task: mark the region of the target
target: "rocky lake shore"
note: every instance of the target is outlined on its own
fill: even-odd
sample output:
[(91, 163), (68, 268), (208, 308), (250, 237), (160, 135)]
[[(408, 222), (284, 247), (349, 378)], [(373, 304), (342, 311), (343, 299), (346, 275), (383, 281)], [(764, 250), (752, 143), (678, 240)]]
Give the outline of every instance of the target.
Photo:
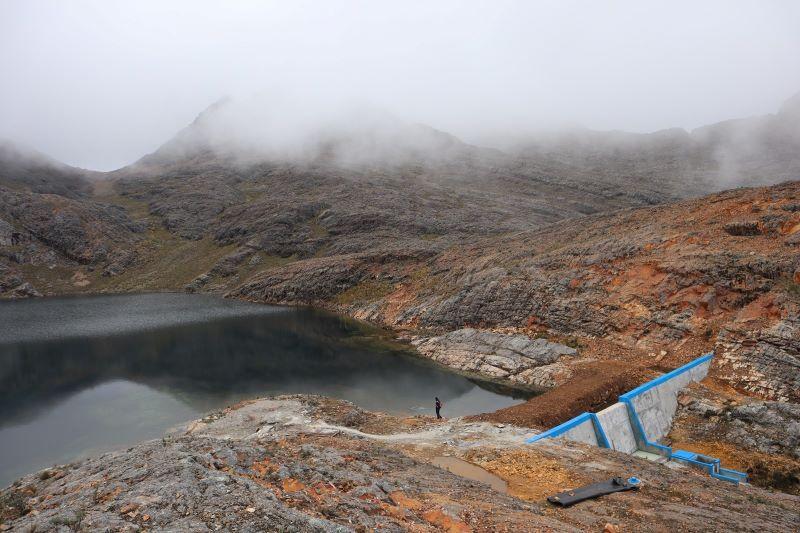
[[(457, 419), (438, 422), (429, 417), (400, 418), (364, 411), (349, 403), (311, 396), (292, 396), (246, 401), (178, 428), (161, 438), (122, 450), (49, 468), (25, 477), (0, 492), (0, 517), (5, 531), (217, 531), (363, 531), (375, 529), (390, 531), (597, 531), (618, 526), (622, 530), (675, 531), (705, 531), (711, 526), (728, 531), (791, 531), (800, 527), (800, 497), (749, 486), (733, 487), (686, 468), (658, 464), (610, 451), (573, 443), (546, 443), (535, 446), (519, 446), (530, 430), (508, 425)], [(619, 475), (639, 477), (643, 483), (641, 490), (614, 494), (568, 509), (555, 508), (544, 501), (548, 494)], [(447, 472), (431, 464), (438, 457), (462, 458), (507, 481), (507, 495), (496, 491), (484, 483)]]

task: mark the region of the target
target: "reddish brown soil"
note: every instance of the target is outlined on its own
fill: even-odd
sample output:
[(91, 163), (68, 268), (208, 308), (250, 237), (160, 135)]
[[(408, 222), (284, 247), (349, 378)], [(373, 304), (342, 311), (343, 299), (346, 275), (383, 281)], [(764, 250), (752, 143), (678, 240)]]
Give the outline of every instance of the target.
[(565, 384), (550, 390), (524, 403), (490, 413), (475, 416), (470, 419), (477, 420), (505, 423), (530, 427), (551, 427), (557, 425), (586, 411), (595, 412), (615, 403), (619, 395), (653, 378), (656, 374), (652, 370), (618, 361), (597, 361), (582, 365), (576, 369), (575, 375)]

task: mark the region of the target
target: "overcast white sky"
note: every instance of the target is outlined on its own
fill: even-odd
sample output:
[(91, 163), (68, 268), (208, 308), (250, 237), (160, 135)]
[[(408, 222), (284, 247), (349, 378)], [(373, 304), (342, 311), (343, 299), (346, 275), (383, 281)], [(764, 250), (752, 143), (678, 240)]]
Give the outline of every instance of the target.
[(114, 169), (151, 152), (218, 98), (267, 91), (296, 92), (311, 100), (331, 101), (330, 95), (366, 102), (409, 120), (426, 123), (476, 142), (499, 132), (534, 130), (572, 122), (596, 129), (654, 130), (676, 126), (689, 128), (729, 118), (774, 112), (783, 100), (800, 90), (800, 1), (521, 1), (461, 2), (371, 1), (153, 2), (0, 0), (0, 136), (32, 146), (70, 164), (95, 169)]

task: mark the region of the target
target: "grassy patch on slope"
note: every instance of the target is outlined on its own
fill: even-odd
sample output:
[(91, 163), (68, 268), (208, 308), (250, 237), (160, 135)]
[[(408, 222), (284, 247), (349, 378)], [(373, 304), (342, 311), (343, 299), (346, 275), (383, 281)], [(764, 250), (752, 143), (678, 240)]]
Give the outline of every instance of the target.
[(335, 299), (336, 303), (343, 305), (350, 305), (355, 303), (368, 302), (374, 302), (393, 292), (394, 288), (393, 284), (385, 281), (373, 280), (366, 280), (352, 287), (337, 295)]

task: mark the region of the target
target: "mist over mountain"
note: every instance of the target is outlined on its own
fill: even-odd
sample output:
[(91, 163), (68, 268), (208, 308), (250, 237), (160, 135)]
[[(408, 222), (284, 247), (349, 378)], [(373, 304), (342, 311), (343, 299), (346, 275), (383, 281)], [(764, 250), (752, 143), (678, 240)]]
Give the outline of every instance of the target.
[(308, 105), (302, 98), (266, 98), (261, 95), (246, 100), (228, 99), (217, 102), (151, 154), (118, 171), (97, 174), (65, 165), (37, 152), (4, 144), (0, 150), (0, 244), (17, 246), (2, 249), (3, 291), (7, 295), (80, 290), (84, 287), (146, 289), (182, 287), (215, 292), (232, 290), (267, 268), (324, 260), (341, 273), (340, 287), (351, 286), (369, 264), (388, 262), (415, 262), (434, 257), (453, 246), (522, 231), (537, 230), (557, 222), (632, 207), (660, 204), (738, 186), (771, 184), (799, 177), (798, 97), (788, 100), (775, 115), (725, 121), (689, 132), (677, 129), (645, 134), (578, 130), (529, 139), (503, 151), (472, 145), (428, 126), (411, 123), (377, 109), (334, 101), (324, 107)]
[(271, 160), (303, 163), (316, 162), (345, 166), (374, 165), (394, 165), (413, 162), (456, 159), (469, 149), (460, 141), (448, 134), (423, 125), (406, 122), (382, 110), (332, 101), (323, 106), (294, 98), (276, 98), (262, 95), (243, 100), (224, 99), (207, 108), (186, 128), (152, 154), (140, 160), (137, 164), (159, 164), (195, 156), (203, 152), (219, 157), (235, 157), (242, 163)]
[(507, 150), (511, 153), (541, 162), (561, 163), (588, 173), (583, 179), (610, 187), (623, 186), (662, 195), (663, 199), (684, 198), (733, 187), (775, 183), (800, 178), (800, 93), (785, 102), (776, 114), (730, 120), (701, 127), (691, 131), (676, 128), (643, 134), (615, 131), (605, 132), (580, 129), (558, 132), (509, 143)]
[[(776, 183), (797, 178), (800, 167), (800, 97), (789, 99), (775, 115), (732, 120), (688, 132), (678, 129), (645, 134), (575, 130), (527, 140), (503, 151), (471, 145), (445, 132), (403, 120), (381, 110), (333, 100), (324, 106), (312, 106), (299, 97), (278, 99), (261, 95), (244, 100), (224, 99), (212, 105), (157, 150), (129, 166), (111, 173), (93, 173), (64, 165), (37, 152), (5, 143), (0, 151), (0, 184), (9, 188), (4, 217), (11, 226), (21, 227), (69, 258), (86, 257), (114, 267), (134, 261), (134, 251), (111, 253), (120, 244), (135, 240), (138, 226), (162, 227), (179, 239), (210, 240), (220, 246), (236, 245), (285, 259), (392, 250), (427, 254), (469, 237), (530, 229), (565, 219), (632, 206), (657, 204), (700, 195), (730, 187)], [(96, 214), (66, 218), (42, 192), (70, 198), (78, 212)], [(54, 238), (49, 228), (72, 227), (66, 234)], [(97, 235), (87, 248), (80, 235)]]
[(57, 194), (68, 197), (77, 197), (84, 196), (92, 190), (87, 178), (96, 175), (93, 172), (71, 167), (33, 149), (6, 141), (0, 140), (0, 185), (16, 189), (23, 188), (38, 193), (44, 193)]

